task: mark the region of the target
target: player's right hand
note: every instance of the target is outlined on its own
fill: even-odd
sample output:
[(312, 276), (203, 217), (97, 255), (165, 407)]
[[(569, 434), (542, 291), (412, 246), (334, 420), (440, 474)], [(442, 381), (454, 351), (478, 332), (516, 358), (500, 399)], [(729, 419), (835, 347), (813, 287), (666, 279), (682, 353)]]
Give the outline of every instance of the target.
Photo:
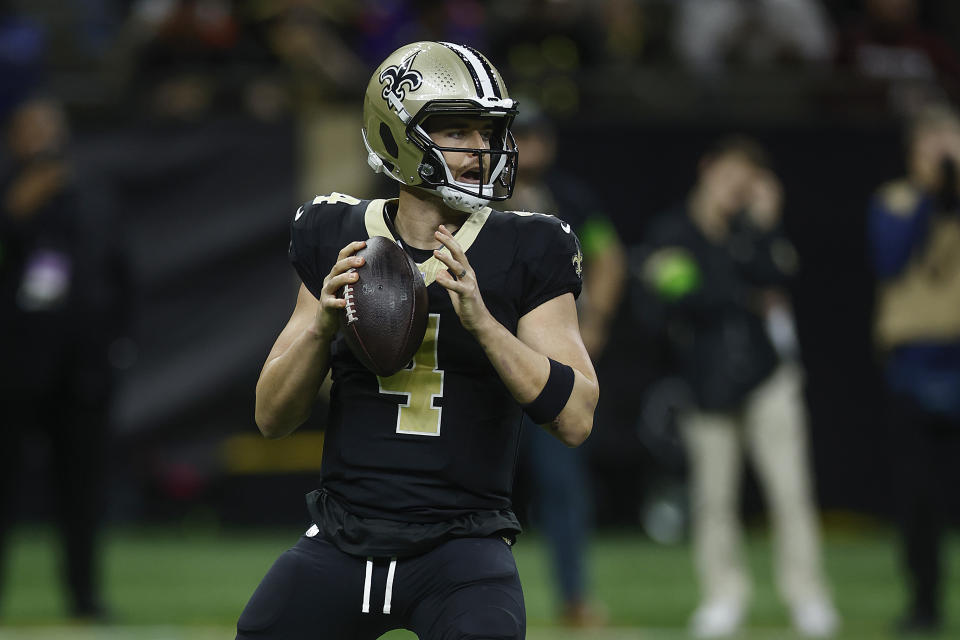
[(333, 266), (329, 274), (325, 277), (318, 306), (316, 320), (316, 330), (319, 335), (327, 340), (332, 339), (339, 327), (340, 317), (346, 305), (346, 300), (338, 297), (338, 293), (345, 284), (356, 282), (359, 276), (356, 272), (351, 270), (359, 267), (364, 264), (364, 259), (353, 254), (366, 246), (365, 241), (355, 241), (347, 245), (339, 252), (337, 261)]

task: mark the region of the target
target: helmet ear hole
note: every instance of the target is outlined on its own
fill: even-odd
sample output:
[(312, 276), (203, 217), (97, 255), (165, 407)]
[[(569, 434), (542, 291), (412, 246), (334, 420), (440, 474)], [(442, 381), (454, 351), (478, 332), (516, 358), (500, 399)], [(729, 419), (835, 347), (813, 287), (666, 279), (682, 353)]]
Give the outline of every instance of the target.
[(421, 163), (418, 168), (418, 172), (421, 178), (426, 182), (432, 184), (438, 184), (442, 182), (441, 178), (444, 174), (443, 168), (437, 159), (427, 156)]
[(391, 157), (397, 158), (399, 154), (399, 150), (398, 145), (389, 127), (385, 122), (381, 122), (379, 129), (379, 133), (385, 149)]

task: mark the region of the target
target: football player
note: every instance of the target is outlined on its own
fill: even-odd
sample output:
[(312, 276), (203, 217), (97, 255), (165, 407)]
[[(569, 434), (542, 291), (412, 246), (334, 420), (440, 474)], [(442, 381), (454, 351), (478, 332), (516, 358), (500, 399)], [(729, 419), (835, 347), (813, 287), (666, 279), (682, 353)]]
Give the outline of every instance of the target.
[[(374, 639), (390, 629), (408, 628), (423, 640), (525, 637), (524, 599), (510, 546), (521, 529), (511, 507), (511, 492), (523, 412), (569, 447), (578, 445), (589, 435), (598, 396), (597, 378), (579, 332), (575, 302), (581, 287), (579, 242), (567, 223), (548, 215), (495, 211), (487, 205), (511, 196), (518, 153), (509, 129), (518, 110), (495, 67), (470, 46), (421, 41), (398, 49), (374, 71), (365, 95), (362, 132), (371, 167), (400, 183), (397, 200), (362, 200), (338, 193), (315, 198), (298, 209), (291, 227), (290, 258), (303, 282), (293, 314), (268, 356), (257, 385), (256, 422), (265, 437), (282, 437), (297, 428), (309, 414), (321, 383), (330, 371), (333, 382), (320, 489), (307, 496), (313, 524), (294, 547), (281, 555), (260, 584), (238, 621), (238, 638)], [(352, 269), (364, 263), (355, 253), (374, 235), (396, 241), (419, 266), (429, 293), (429, 320), (425, 338), (409, 367), (390, 377), (374, 376), (351, 354), (338, 330), (345, 302), (336, 295), (343, 285), (358, 280)]]

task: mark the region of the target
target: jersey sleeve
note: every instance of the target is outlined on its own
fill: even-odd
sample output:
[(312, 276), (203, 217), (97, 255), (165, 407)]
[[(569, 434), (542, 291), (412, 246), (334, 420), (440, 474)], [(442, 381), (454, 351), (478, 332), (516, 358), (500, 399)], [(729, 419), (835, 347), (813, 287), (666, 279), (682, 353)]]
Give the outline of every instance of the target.
[(296, 212), (291, 223), (288, 257), (307, 289), (319, 300), (324, 279), (336, 261), (339, 251), (351, 241), (366, 239), (366, 234), (354, 228), (357, 224), (350, 224), (355, 215), (350, 213), (363, 210), (365, 202), (346, 196), (335, 198), (324, 196), (306, 202)]
[(552, 216), (536, 214), (528, 216), (521, 216), (519, 221), (524, 281), (519, 309), (520, 316), (524, 315), (546, 301), (569, 292), (578, 297), (582, 287), (582, 269), (583, 257), (579, 241), (569, 224)]
[(306, 201), (297, 211), (291, 223), (288, 256), (290, 261), (306, 287), (315, 297), (319, 299), (323, 284), (324, 274), (328, 273), (332, 264), (323, 269), (327, 261), (320, 233), (321, 213), (317, 205), (313, 205), (311, 201)]

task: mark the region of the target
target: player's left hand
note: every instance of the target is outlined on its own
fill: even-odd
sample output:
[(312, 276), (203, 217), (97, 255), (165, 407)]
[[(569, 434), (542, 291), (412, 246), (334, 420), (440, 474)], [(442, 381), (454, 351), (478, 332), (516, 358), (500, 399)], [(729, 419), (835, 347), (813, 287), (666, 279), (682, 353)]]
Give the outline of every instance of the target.
[(435, 234), (436, 238), (450, 253), (434, 250), (434, 256), (450, 269), (437, 274), (436, 281), (448, 291), (455, 311), (458, 315), (463, 326), (473, 334), (491, 317), (482, 299), (476, 275), (460, 245), (444, 225), (440, 225)]

